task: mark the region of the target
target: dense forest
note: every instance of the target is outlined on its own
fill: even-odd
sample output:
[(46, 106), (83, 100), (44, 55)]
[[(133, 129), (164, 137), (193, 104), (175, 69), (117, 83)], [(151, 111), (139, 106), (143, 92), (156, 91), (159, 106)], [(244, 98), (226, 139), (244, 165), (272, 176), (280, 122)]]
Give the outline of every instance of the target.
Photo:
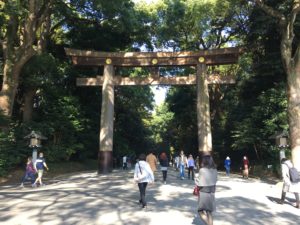
[[(76, 77), (92, 77), (102, 73), (103, 68), (93, 68), (75, 67), (65, 53), (64, 47), (87, 50), (118, 52), (161, 51), (192, 51), (214, 49), (237, 46), (244, 49), (236, 66), (211, 66), (208, 70), (236, 76), (236, 83), (228, 85), (211, 84), (209, 91), (214, 156), (221, 167), (225, 157), (229, 155), (232, 159), (234, 167), (238, 167), (242, 156), (247, 154), (252, 163), (264, 167), (272, 165), (275, 172), (279, 164), (279, 150), (271, 136), (278, 132), (290, 133), (290, 147), (286, 149), (286, 155), (293, 158), (294, 163), (300, 164), (300, 100), (299, 47), (300, 22), (297, 16), (300, 6), (299, 0), (163, 0), (152, 1), (116, 0), (112, 1), (100, 0), (14, 0), (6, 1), (0, 0), (0, 42), (0, 175), (4, 175), (9, 171), (23, 164), (27, 156), (32, 153), (25, 138), (32, 130), (42, 133), (48, 139), (42, 142), (42, 149), (50, 162), (71, 161), (83, 161), (89, 159), (97, 159), (99, 147), (99, 137), (101, 102), (101, 87), (76, 87)], [(114, 157), (118, 159), (125, 154), (133, 157), (142, 152), (154, 151), (158, 154), (164, 150), (171, 156), (182, 150), (195, 156), (198, 152), (196, 101), (196, 86), (168, 86), (165, 103), (155, 106), (153, 90), (148, 86), (115, 87), (114, 145), (113, 150)], [(159, 68), (161, 76), (187, 75), (195, 72), (193, 68), (166, 68)], [(118, 72), (138, 77), (145, 73), (141, 67)]]

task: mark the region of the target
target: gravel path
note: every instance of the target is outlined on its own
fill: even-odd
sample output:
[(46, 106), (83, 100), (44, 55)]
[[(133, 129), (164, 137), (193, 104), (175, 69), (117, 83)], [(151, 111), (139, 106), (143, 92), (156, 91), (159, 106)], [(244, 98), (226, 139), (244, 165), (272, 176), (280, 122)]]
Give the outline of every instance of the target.
[[(137, 185), (132, 182), (133, 171), (129, 170), (125, 171), (117, 170), (108, 175), (99, 175), (95, 172), (79, 173), (51, 180), (46, 186), (37, 188), (26, 187), (21, 189), (17, 186), (0, 186), (0, 224), (15, 225), (46, 225), (50, 224), (77, 225), (159, 225), (167, 224), (174, 225), (202, 225), (196, 213), (197, 198), (191, 194), (194, 186), (192, 179), (178, 180), (178, 172), (171, 168), (168, 173), (168, 179), (167, 184), (162, 184), (160, 171), (156, 173), (156, 182), (147, 187), (147, 193), (148, 209), (141, 209), (137, 203), (139, 198)], [(293, 207), (294, 196), (288, 193), (286, 204), (280, 205), (276, 203), (281, 193), (281, 183), (271, 184), (251, 178), (247, 180), (242, 179), (237, 175), (232, 175), (229, 179), (223, 173), (219, 173), (216, 196), (217, 202), (217, 210), (214, 214), (214, 225), (296, 225), (300, 225), (300, 210)]]

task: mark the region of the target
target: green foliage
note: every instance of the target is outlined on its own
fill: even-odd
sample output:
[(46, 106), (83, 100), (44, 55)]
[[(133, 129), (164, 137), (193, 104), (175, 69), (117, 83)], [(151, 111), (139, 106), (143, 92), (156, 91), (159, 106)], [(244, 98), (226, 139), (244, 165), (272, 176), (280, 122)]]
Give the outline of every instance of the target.
[(237, 37), (237, 32), (243, 25), (244, 21), (242, 8), (238, 7), (235, 1), (222, 1), (200, 1), (190, 0), (186, 1), (180, 0), (164, 0), (157, 8), (156, 29), (154, 32), (156, 44), (157, 48), (163, 48), (172, 49), (176, 51), (181, 50), (209, 49), (228, 45), (229, 43), (236, 44), (242, 40)]
[(114, 135), (115, 139), (114, 144), (114, 154), (117, 156), (121, 156), (125, 154), (136, 154), (148, 151), (151, 147), (153, 145), (150, 139), (151, 134), (149, 129), (146, 124), (146, 122), (150, 116), (150, 111), (152, 108), (152, 103), (153, 95), (149, 87), (120, 87), (116, 89), (115, 112)]
[[(287, 105), (284, 73), (281, 65), (279, 34), (274, 20), (255, 8), (250, 12), (251, 4), (244, 4), (239, 0), (162, 0), (150, 5), (143, 2), (134, 4), (131, 0), (117, 0), (113, 1), (101, 0), (75, 0), (73, 1), (55, 1), (52, 6), (51, 27), (47, 42), (47, 52), (32, 58), (23, 69), (18, 92), (18, 99), (13, 120), (9, 121), (0, 116), (0, 123), (5, 125), (0, 134), (0, 175), (9, 169), (24, 162), (25, 158), (31, 153), (27, 141), (22, 138), (32, 130), (39, 131), (48, 138), (43, 144), (43, 150), (50, 163), (65, 160), (82, 160), (88, 158), (96, 158), (99, 146), (99, 135), (101, 104), (101, 87), (76, 87), (76, 78), (100, 75), (103, 68), (80, 68), (71, 66), (64, 53), (63, 46), (82, 49), (91, 49), (103, 51), (134, 51), (164, 49), (177, 51), (207, 49), (245, 44), (245, 52), (239, 62), (239, 67), (209, 67), (209, 73), (236, 74), (236, 86), (211, 86), (210, 93), (213, 139), (213, 149), (219, 153), (220, 158), (230, 153), (236, 157), (247, 152), (253, 160), (257, 158), (265, 161), (277, 163), (278, 149), (272, 148), (274, 144), (268, 137), (279, 130), (288, 130), (286, 109)], [(177, 151), (182, 149), (187, 153), (196, 154), (198, 150), (196, 104), (196, 87), (171, 87), (168, 92), (166, 103), (156, 108), (153, 116), (153, 94), (149, 87), (115, 87), (114, 156), (137, 154), (149, 150), (169, 147)], [(26, 1), (0, 1), (0, 39), (5, 34), (10, 16), (22, 22), (28, 13)], [(32, 121), (25, 124), (22, 120), (22, 98), (29, 89), (36, 90)], [(186, 75), (196, 73), (194, 68), (167, 68), (160, 68), (160, 76)], [(117, 74), (134, 77), (147, 76), (149, 68), (117, 69)], [(268, 0), (267, 2), (286, 14), (291, 6), (291, 1)], [(19, 40), (15, 37), (9, 44), (16, 46)], [(296, 30), (299, 23), (297, 19)]]
[(171, 123), (169, 130), (170, 140), (171, 146), (175, 147), (175, 151), (183, 150), (187, 153), (191, 153), (196, 154), (198, 150), (197, 127), (196, 102), (196, 91), (194, 87), (171, 87), (167, 95), (166, 101), (170, 111), (173, 115), (173, 120), (169, 123)]

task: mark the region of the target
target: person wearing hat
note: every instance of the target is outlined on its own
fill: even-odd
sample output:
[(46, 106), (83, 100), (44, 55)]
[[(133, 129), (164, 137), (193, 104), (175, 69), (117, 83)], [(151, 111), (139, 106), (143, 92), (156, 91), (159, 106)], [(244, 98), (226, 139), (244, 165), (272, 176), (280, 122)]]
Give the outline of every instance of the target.
[(231, 161), (229, 156), (227, 156), (224, 162), (224, 166), (226, 170), (226, 175), (229, 176), (230, 174), (230, 169)]

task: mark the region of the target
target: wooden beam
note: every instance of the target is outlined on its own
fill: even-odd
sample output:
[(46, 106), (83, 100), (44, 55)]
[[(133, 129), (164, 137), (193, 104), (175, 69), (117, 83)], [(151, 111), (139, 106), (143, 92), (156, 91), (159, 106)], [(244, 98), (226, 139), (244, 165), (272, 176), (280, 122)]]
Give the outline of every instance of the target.
[[(139, 85), (195, 85), (196, 83), (196, 76), (194, 75), (190, 75), (188, 76), (184, 76), (178, 77), (180, 76), (172, 77), (142, 77), (144, 78), (136, 77), (127, 77), (115, 76), (114, 79), (114, 85), (118, 86), (118, 85), (122, 86)], [(207, 79), (208, 84), (234, 84), (235, 82), (235, 78), (236, 77), (232, 76), (231, 76), (210, 75)], [(102, 86), (103, 84), (103, 77), (101, 76), (97, 76), (97, 78), (77, 78), (76, 82), (77, 86)]]
[(168, 57), (166, 58), (175, 57), (196, 57), (214, 55), (215, 55), (241, 54), (241, 49), (237, 47), (233, 47), (231, 48), (214, 49), (210, 50), (189, 51), (169, 52), (105, 52), (89, 50), (80, 50), (68, 48), (65, 48), (65, 51), (68, 56), (76, 56), (87, 57), (92, 58), (90, 57), (111, 58), (153, 58)]
[(226, 48), (222, 49), (206, 50), (190, 52), (187, 51), (183, 52), (124, 52), (126, 53), (118, 52), (108, 52), (88, 51), (65, 48), (66, 54), (72, 57), (72, 61), (74, 65), (97, 66), (109, 64), (116, 66), (132, 67), (147, 66), (188, 66), (197, 65), (201, 57), (201, 63), (208, 65), (217, 65), (232, 64), (237, 63), (239, 55), (242, 51), (238, 48)]

